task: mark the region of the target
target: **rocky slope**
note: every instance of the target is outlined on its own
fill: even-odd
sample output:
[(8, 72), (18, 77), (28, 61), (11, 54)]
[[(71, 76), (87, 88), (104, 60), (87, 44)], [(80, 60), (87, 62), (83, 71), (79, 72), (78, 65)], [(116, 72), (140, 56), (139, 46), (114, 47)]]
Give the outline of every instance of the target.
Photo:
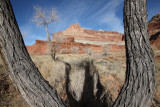
[(158, 49), (159, 51), (160, 47), (160, 14), (158, 14), (153, 17), (152, 18), (148, 23), (148, 28), (150, 39), (151, 44), (155, 51), (155, 49)]
[[(100, 31), (95, 30), (91, 30), (83, 28), (78, 24), (74, 24), (72, 25), (64, 31), (61, 31), (53, 35), (59, 36), (63, 36), (62, 35), (65, 37), (74, 37), (75, 41), (75, 42), (86, 43), (98, 45), (110, 44), (123, 45), (124, 45), (124, 41), (122, 41), (122, 36), (123, 34), (116, 32), (110, 31), (106, 31), (98, 30)], [(53, 36), (53, 40), (55, 39), (54, 37), (56, 36)]]

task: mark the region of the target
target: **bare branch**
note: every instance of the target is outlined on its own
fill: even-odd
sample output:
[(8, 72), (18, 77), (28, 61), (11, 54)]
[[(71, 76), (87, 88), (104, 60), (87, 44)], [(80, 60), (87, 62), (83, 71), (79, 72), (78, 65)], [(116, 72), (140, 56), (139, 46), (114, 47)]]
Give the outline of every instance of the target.
[(49, 48), (50, 51), (49, 51), (52, 58), (53, 59), (55, 60), (56, 50), (57, 52), (59, 45), (59, 41), (57, 44), (56, 42), (56, 46), (57, 47), (53, 48), (53, 44), (50, 38), (50, 34), (49, 31), (48, 26), (51, 22), (55, 22), (58, 21), (58, 18), (56, 10), (53, 9), (53, 7), (51, 11), (47, 9), (42, 9), (41, 7), (37, 6), (35, 6), (34, 9), (34, 14), (33, 21), (37, 23), (36, 24), (39, 26), (40, 25), (44, 25), (46, 28), (48, 42)]
[(34, 6), (34, 16), (32, 21), (33, 21), (34, 23), (35, 21), (38, 26), (41, 25), (45, 25), (46, 26), (52, 22), (57, 22), (58, 20), (58, 16), (56, 10), (52, 8), (51, 11), (47, 9), (44, 9), (39, 6)]
[(37, 6), (34, 6), (34, 16), (32, 21), (35, 22), (36, 22), (36, 23), (39, 27), (39, 25), (43, 25), (47, 22), (46, 21), (45, 18), (46, 20), (45, 16), (46, 18), (45, 13), (46, 15), (45, 11), (43, 11), (41, 7)]
[(49, 13), (51, 13), (49, 17), (47, 18), (49, 19), (48, 24), (52, 22), (57, 22), (59, 18), (57, 15), (56, 9), (55, 11), (52, 7), (52, 11)]

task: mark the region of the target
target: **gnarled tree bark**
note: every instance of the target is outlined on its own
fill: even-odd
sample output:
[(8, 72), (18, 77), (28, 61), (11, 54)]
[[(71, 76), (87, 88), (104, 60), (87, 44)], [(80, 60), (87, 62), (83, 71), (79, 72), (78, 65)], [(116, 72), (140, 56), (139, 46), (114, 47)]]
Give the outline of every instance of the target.
[(19, 29), (13, 12), (12, 7), (9, 0), (1, 0), (0, 3), (0, 53), (6, 66), (6, 69), (9, 71), (10, 77), (14, 83), (18, 88), (21, 94), (30, 106), (39, 107), (45, 107), (43, 106), (49, 107), (53, 106), (54, 107), (62, 107), (65, 105), (64, 104), (57, 94), (56, 90), (52, 87), (50, 86), (46, 80), (44, 80), (42, 76), (32, 61), (25, 47), (23, 39)]
[(127, 66), (126, 71), (126, 77), (125, 82), (122, 88), (118, 97), (113, 106), (116, 107), (149, 107), (151, 103), (152, 96), (155, 88), (155, 65), (153, 52), (150, 46), (148, 33), (147, 28), (147, 19), (146, 0), (125, 0), (124, 5), (124, 27), (125, 33), (126, 53), (127, 60), (126, 62)]

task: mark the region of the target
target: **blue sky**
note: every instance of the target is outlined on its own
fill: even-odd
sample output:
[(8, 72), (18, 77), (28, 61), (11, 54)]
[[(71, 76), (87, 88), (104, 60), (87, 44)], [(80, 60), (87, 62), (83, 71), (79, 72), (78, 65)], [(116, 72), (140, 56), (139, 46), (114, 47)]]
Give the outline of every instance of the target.
[[(59, 21), (55, 23), (50, 24), (49, 27), (50, 32), (53, 33), (64, 30), (72, 24), (74, 23), (78, 23), (83, 27), (89, 29), (100, 30), (98, 29), (113, 31), (117, 31), (123, 33), (123, 1), (125, 0), (10, 0), (20, 29), (22, 34), (24, 35), (24, 40), (26, 45), (31, 45), (35, 43), (35, 40), (46, 40), (46, 36), (45, 27), (43, 26), (37, 26), (36, 23), (32, 22), (33, 14), (34, 16), (34, 11), (33, 7), (38, 5), (39, 6), (43, 8), (49, 9), (54, 8), (57, 12), (59, 17)], [(147, 6), (148, 14), (148, 20), (153, 16), (156, 14), (160, 13), (160, 0), (148, 0)]]

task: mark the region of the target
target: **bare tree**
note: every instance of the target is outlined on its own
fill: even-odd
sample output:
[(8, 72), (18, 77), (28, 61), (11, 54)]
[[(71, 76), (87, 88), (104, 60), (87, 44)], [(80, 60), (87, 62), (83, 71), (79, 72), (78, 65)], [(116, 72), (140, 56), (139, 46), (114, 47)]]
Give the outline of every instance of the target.
[(5, 67), (9, 73), (11, 79), (20, 92), (23, 97), (28, 104), (33, 107), (43, 107), (45, 106), (50, 107), (52, 106), (57, 107), (61, 107), (65, 106), (58, 95), (57, 96), (57, 91), (52, 87), (49, 84), (42, 76), (35, 65), (32, 61), (30, 57), (24, 44), (24, 42), (14, 15), (12, 7), (10, 3), (10, 0), (1, 0), (0, 3), (0, 54), (2, 58), (5, 63)]
[(147, 15), (146, 4), (147, 0), (125, 0), (124, 3), (124, 28), (125, 34), (126, 54), (126, 58), (127, 58), (126, 62), (127, 66), (126, 73), (126, 77), (125, 82), (122, 88), (118, 97), (113, 106), (116, 107), (149, 107), (151, 104), (152, 97), (155, 89), (155, 65), (153, 52), (150, 46), (149, 37), (147, 30)]
[(37, 23), (36, 24), (39, 26), (40, 25), (44, 25), (46, 28), (47, 35), (47, 39), (49, 43), (50, 54), (53, 60), (55, 60), (55, 56), (53, 50), (54, 52), (53, 48), (53, 44), (50, 38), (50, 33), (49, 32), (48, 25), (53, 22), (57, 22), (58, 20), (57, 12), (52, 8), (51, 11), (40, 8), (42, 7), (36, 6), (34, 8), (34, 14), (33, 21)]

